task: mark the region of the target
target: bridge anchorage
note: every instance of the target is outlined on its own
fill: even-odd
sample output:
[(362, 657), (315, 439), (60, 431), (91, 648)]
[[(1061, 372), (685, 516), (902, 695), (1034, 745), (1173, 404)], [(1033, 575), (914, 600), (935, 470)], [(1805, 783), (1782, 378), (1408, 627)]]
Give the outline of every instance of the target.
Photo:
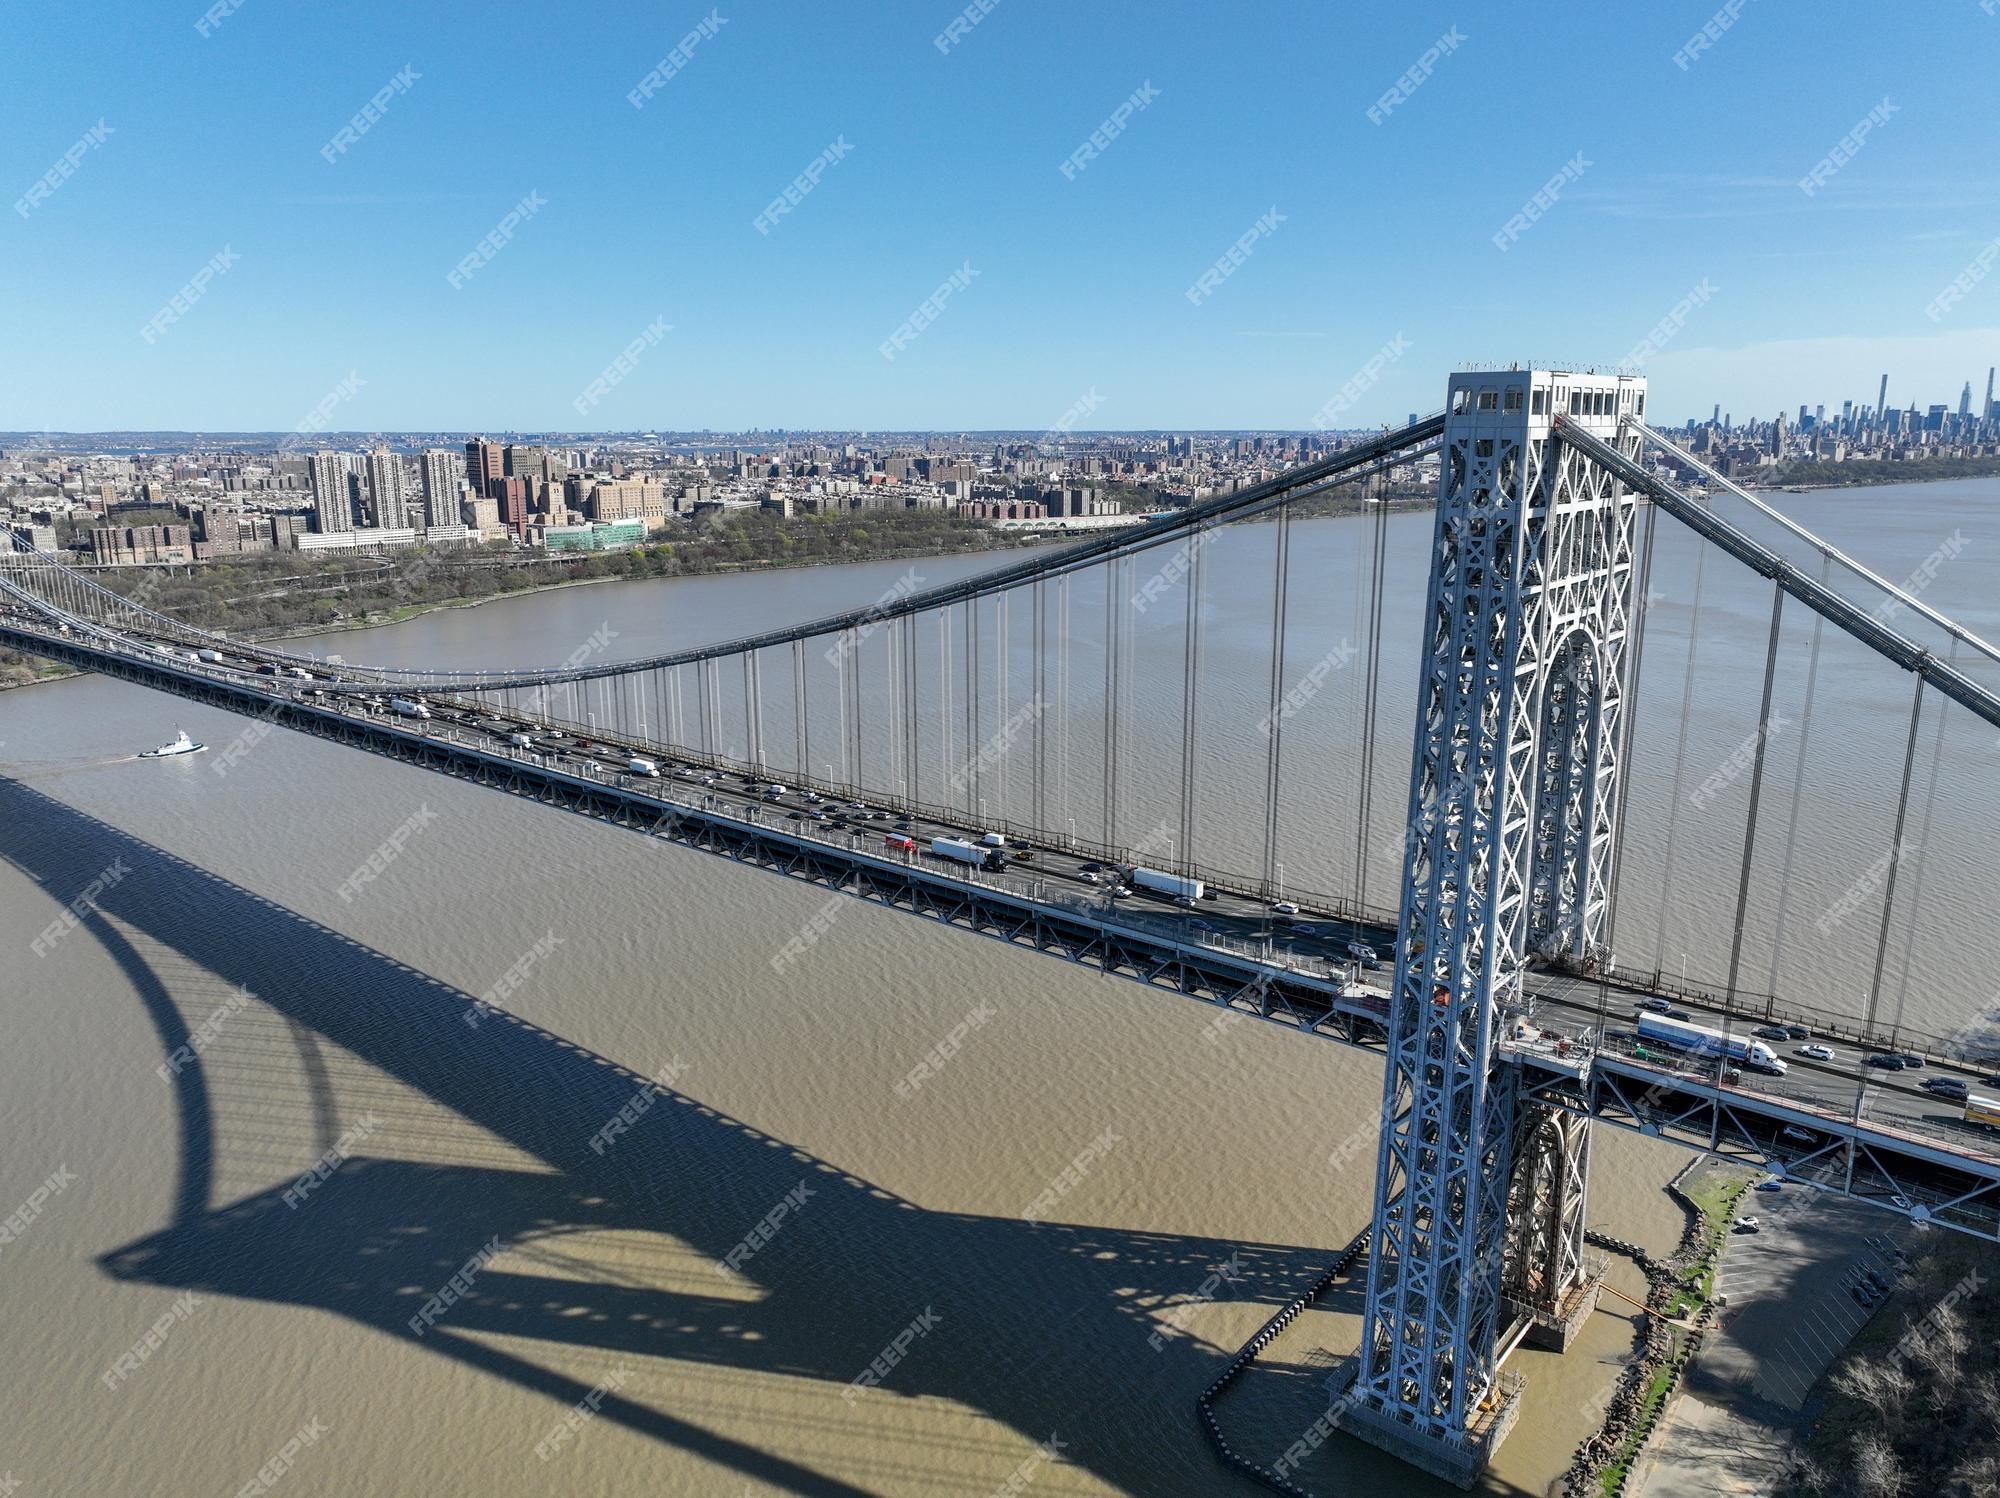
[(1628, 624), (1633, 597), (1636, 496), (1555, 430), (1558, 413), (1632, 453), (1640, 439), (1620, 423), (1644, 418), (1644, 379), (1516, 370), (1455, 374), (1450, 381), (1428, 597), (1363, 1333), (1358, 1354), (1341, 1372), (1349, 1430), (1434, 1474), (1468, 1487), (1518, 1417), (1521, 1382), (1502, 1373), (1504, 1356), (1523, 1341), (1563, 1350), (1595, 1306), (1602, 1271), (1584, 1257), (1589, 1117), (1527, 1095), (1501, 1041), (1522, 996), (1529, 954), (1585, 967), (1602, 959), (1614, 840)]

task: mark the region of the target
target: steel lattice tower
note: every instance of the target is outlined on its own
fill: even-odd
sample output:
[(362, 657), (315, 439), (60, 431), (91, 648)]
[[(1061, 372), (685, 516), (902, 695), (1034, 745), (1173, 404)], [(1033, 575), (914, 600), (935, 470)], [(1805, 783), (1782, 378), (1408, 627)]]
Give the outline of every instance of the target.
[(1620, 484), (1554, 435), (1558, 413), (1616, 443), (1620, 417), (1643, 416), (1644, 379), (1519, 370), (1455, 374), (1450, 383), (1428, 601), (1364, 1326), (1348, 1420), (1360, 1433), (1438, 1474), (1468, 1484), (1512, 1423), (1515, 1391), (1501, 1387), (1499, 1361), (1523, 1325), (1561, 1342), (1595, 1292), (1582, 1263), (1588, 1124), (1518, 1097), (1515, 1069), (1500, 1056), (1504, 1012), (1518, 1004), (1528, 954), (1581, 962), (1599, 959), (1612, 854), (1627, 629), (1633, 582), (1634, 503)]

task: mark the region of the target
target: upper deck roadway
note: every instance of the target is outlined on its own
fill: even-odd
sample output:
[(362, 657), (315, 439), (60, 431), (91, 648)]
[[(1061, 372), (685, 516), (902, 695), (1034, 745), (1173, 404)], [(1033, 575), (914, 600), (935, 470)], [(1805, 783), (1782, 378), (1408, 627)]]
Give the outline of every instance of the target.
[[(369, 697), (259, 672), (263, 657), (218, 643), (219, 662), (194, 660), (183, 644), (56, 626), (17, 605), (0, 609), (0, 643), (661, 835), (1062, 956), (1351, 1045), (1381, 1050), (1387, 997), (1346, 954), (1356, 939), (1386, 954), (1396, 939), (1390, 912), (1334, 907), (1301, 894), (1298, 917), (1276, 917), (1267, 892), (1223, 881), (1191, 910), (1138, 889), (1116, 896), (1119, 852), (1011, 827), (1004, 870), (976, 870), (927, 855), (928, 839), (993, 831), (949, 810), (870, 798), (865, 809), (846, 788), (810, 782), (771, 802), (768, 776), (683, 752), (655, 778), (628, 774), (629, 757), (660, 751), (441, 694), (426, 696), (430, 720), (401, 717)], [(1676, 990), (1673, 1001), (1696, 1019), (1743, 1033), (1754, 1024), (1791, 1020), (1838, 1042), (1833, 1063), (1796, 1058), (1791, 1044), (1771, 1042), (1791, 1065), (1786, 1077), (1768, 1077), (1641, 1050), (1631, 1032), (1631, 1012), (1657, 985), (1621, 973), (1616, 981), (1540, 970), (1505, 1018), (1523, 1086), (1613, 1123), (1784, 1169), (1801, 1181), (2000, 1241), (2000, 1139), (1963, 1122), (1961, 1107), (1921, 1090), (1917, 1079), (1956, 1074), (1978, 1093), (1983, 1079), (1937, 1056), (1927, 1068), (1878, 1081), (1863, 1059), (1891, 1039), (1855, 1037), (1849, 1020), (1758, 1006), (1729, 1012), (1715, 995)], [(915, 840), (916, 854), (891, 847), (888, 838)]]

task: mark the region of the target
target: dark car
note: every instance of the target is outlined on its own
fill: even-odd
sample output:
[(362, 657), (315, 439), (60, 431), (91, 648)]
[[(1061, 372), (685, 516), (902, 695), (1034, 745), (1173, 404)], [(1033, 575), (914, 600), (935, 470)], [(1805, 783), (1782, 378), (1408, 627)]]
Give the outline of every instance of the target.
[(1906, 1061), (1901, 1055), (1873, 1054), (1866, 1059), (1866, 1065), (1889, 1071), (1900, 1071), (1906, 1068)]
[(1925, 1060), (1921, 1055), (1914, 1053), (1901, 1053), (1901, 1058), (1907, 1068), (1912, 1069), (1921, 1069), (1926, 1065)]
[(1786, 1028), (1773, 1025), (1766, 1025), (1755, 1028), (1752, 1033), (1756, 1038), (1783, 1041), (1793, 1038)]
[(1692, 1015), (1688, 1011), (1669, 1008), (1666, 1012), (1666, 1017), (1677, 1021), (1692, 1022)]
[(1968, 1085), (1961, 1079), (1943, 1076), (1928, 1077), (1920, 1084), (1923, 1089), (1938, 1096), (1964, 1100), (1970, 1095)]
[(1782, 1027), (1786, 1039), (1801, 1040), (1811, 1038), (1811, 1032), (1808, 1027), (1801, 1025), (1787, 1025)]

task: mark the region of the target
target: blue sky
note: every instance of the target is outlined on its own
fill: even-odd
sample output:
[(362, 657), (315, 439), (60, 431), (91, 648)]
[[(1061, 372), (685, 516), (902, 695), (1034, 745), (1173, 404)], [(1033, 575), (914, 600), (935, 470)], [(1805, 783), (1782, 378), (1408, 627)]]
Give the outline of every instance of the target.
[[(1408, 349), (1346, 408), (1343, 425), (1395, 420), (1438, 405), (1448, 370), (1472, 362), (1618, 363), (1697, 285), (1713, 291), (1647, 364), (1661, 417), (1869, 400), (1885, 367), (1893, 404), (1950, 400), (2000, 358), (2000, 273), (1934, 319), (1925, 310), (2000, 232), (2000, 19), (1975, 0), (1797, 5), (1755, 0), (1687, 67), (1674, 57), (1716, 12), (1717, 0), (1608, 7), (1002, 0), (943, 51), (950, 0), (533, 6), (388, 0), (245, 0), (202, 35), (202, 0), (17, 9), (0, 120), (12, 204), (101, 121), (111, 129), (43, 199), (0, 216), (0, 429), (291, 429), (352, 374), (331, 425), (350, 428), (1048, 427), (1093, 390), (1092, 428), (1305, 427), (1379, 348), (1400, 336)], [(1896, 112), (1810, 197), (1797, 184), (1885, 97)], [(879, 349), (941, 283), (966, 265), (976, 273), (892, 362)], [(547, 203), (459, 287), (446, 278), (530, 192)], [(1073, 179), (1060, 164), (1146, 83), (1158, 93)], [(767, 234), (752, 220), (834, 141), (846, 152)], [(725, 21), (639, 109), (627, 95), (711, 13)], [(584, 415), (572, 403), (657, 320), (671, 326)], [(405, 67), (416, 75), (345, 152), (321, 148)], [(1274, 208), (1281, 219), (1196, 306), (1187, 290)], [(1579, 154), (1588, 165), (1501, 251), (1492, 238)], [(176, 320), (140, 331), (225, 246), (236, 258)], [(1367, 113), (1454, 26), (1430, 74), (1376, 122)]]

